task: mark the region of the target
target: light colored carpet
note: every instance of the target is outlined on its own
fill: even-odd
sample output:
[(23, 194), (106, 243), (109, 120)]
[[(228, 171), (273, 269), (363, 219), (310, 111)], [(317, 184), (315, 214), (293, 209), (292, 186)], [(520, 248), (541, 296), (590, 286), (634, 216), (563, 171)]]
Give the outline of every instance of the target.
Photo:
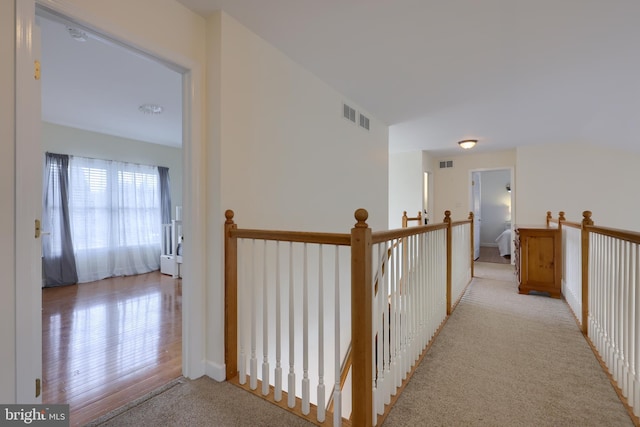
[[(385, 421), (384, 427), (413, 426), (633, 426), (631, 420), (582, 335), (563, 301), (542, 296), (518, 294), (512, 265), (476, 263), (475, 269), (476, 277)], [(93, 423), (102, 426), (307, 426), (311, 424), (228, 383), (218, 383), (206, 377), (193, 381), (182, 379), (146, 399), (142, 399)]]
[(561, 300), (540, 296), (519, 294), (511, 265), (475, 263), (475, 278), (387, 418), (384, 426), (633, 426), (632, 421), (578, 328), (565, 303)]
[(202, 377), (194, 381), (182, 378), (158, 394), (148, 399), (143, 399), (119, 414), (109, 414), (89, 425), (105, 427), (127, 427), (131, 426), (142, 427), (243, 427), (247, 426), (274, 427), (286, 426), (297, 427), (313, 426), (310, 423), (227, 382), (221, 383), (207, 377)]

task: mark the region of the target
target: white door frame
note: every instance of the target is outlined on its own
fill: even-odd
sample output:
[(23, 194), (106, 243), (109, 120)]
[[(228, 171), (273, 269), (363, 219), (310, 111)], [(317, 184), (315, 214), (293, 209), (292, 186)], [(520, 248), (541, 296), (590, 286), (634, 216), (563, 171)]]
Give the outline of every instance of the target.
[[(203, 162), (204, 154), (201, 105), (203, 105), (204, 87), (203, 65), (168, 50), (152, 40), (138, 40), (129, 34), (125, 35), (114, 24), (95, 15), (84, 12), (65, 0), (18, 0), (16, 4), (16, 20), (17, 32), (24, 31), (22, 25), (35, 22), (36, 4), (82, 25), (107, 37), (115, 42), (135, 49), (183, 72), (183, 203), (184, 233), (190, 237), (185, 240), (185, 255), (183, 282), (183, 324), (182, 345), (183, 375), (190, 378), (196, 378), (205, 374), (206, 366), (205, 348), (206, 312), (205, 308), (206, 294), (206, 241), (202, 230), (206, 230), (206, 199), (202, 185), (206, 178)], [(21, 364), (16, 373), (16, 402), (37, 403), (28, 395), (33, 395), (33, 378), (41, 378), (42, 360), (41, 335), (34, 339), (33, 334), (25, 336), (25, 331), (34, 331), (36, 321), (41, 326), (41, 296), (40, 277), (37, 288), (18, 286), (20, 274), (28, 274), (34, 262), (34, 255), (24, 250), (16, 250), (16, 359)], [(40, 93), (26, 90), (16, 83), (16, 111), (16, 115), (21, 114), (22, 122), (16, 117), (16, 150), (38, 151), (38, 163), (41, 168), (42, 151), (39, 140), (20, 132), (20, 127), (40, 128), (40, 114), (29, 114), (40, 101)], [(26, 217), (23, 206), (28, 195), (38, 191), (28, 182), (21, 185), (18, 178), (19, 171), (24, 171), (24, 157), (16, 155), (16, 249), (20, 240), (17, 236), (23, 234), (30, 223), (29, 232), (33, 231), (33, 218), (27, 218), (20, 224), (19, 218)], [(32, 64), (30, 47), (16, 40), (16, 69)], [(37, 197), (41, 210), (41, 190)], [(39, 252), (36, 261), (40, 262)]]
[(42, 332), (41, 299), (42, 273), (41, 268), (41, 240), (37, 234), (35, 222), (41, 220), (42, 202), (42, 153), (40, 137), (40, 78), (36, 71), (36, 61), (40, 60), (40, 43), (39, 34), (35, 21), (35, 6), (32, 2), (16, 1), (16, 51), (21, 53), (16, 55), (16, 119), (16, 144), (15, 149), (16, 169), (15, 228), (16, 286), (15, 290), (16, 318), (16, 403), (41, 403), (42, 367)]
[[(469, 170), (469, 206), (471, 211), (473, 211), (473, 173), (476, 172), (495, 171), (502, 170), (510, 170), (510, 185), (511, 191), (510, 195), (511, 201), (511, 228), (513, 232), (515, 226), (515, 222), (514, 220), (516, 216), (515, 207), (516, 181), (515, 183), (515, 168), (512, 166), (503, 166), (505, 167), (482, 168), (478, 168)], [(511, 263), (514, 263), (515, 257), (511, 257)], [(513, 241), (512, 242), (512, 253), (514, 252)], [(474, 233), (477, 233), (477, 230), (474, 230)]]

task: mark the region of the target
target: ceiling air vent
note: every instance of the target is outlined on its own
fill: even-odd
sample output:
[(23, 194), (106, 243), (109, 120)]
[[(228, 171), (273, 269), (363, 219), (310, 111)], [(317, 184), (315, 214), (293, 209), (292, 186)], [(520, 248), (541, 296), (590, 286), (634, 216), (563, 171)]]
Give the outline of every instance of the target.
[(359, 123), (360, 127), (365, 128), (363, 129), (369, 130), (370, 128), (370, 122), (369, 118), (360, 113), (359, 116)]
[(349, 120), (354, 123), (356, 122), (356, 110), (352, 108), (346, 104), (343, 104), (343, 117)]
[(439, 163), (439, 167), (442, 168), (452, 168), (453, 166), (453, 161), (451, 160), (447, 161), (440, 161)]

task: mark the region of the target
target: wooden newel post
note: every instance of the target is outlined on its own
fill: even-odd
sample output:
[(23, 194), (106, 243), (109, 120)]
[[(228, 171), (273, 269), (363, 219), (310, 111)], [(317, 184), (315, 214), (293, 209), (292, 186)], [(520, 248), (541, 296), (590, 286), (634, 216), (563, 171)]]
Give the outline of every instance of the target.
[(351, 232), (351, 310), (352, 362), (352, 383), (353, 383), (351, 420), (354, 427), (367, 427), (373, 425), (373, 381), (372, 374), (373, 370), (372, 351), (372, 306), (373, 302), (372, 281), (372, 242), (371, 231), (366, 222), (369, 213), (364, 209), (357, 209), (354, 216), (357, 222)]
[(558, 229), (560, 234), (560, 238), (562, 241), (562, 223), (566, 220), (564, 211), (559, 211), (558, 216)]
[(546, 220), (546, 227), (549, 228), (550, 222), (552, 220), (552, 216), (551, 211), (547, 211)]
[(470, 265), (471, 277), (474, 277), (474, 257), (475, 253), (474, 238), (474, 213), (470, 210), (468, 219), (471, 221), (470, 224)]
[(445, 212), (445, 217), (442, 221), (447, 224), (447, 229), (446, 242), (447, 264), (446, 269), (447, 281), (446, 285), (447, 287), (446, 291), (447, 307), (447, 315), (450, 315), (452, 311), (452, 292), (451, 288), (452, 284), (452, 230), (451, 213), (448, 209)]
[(234, 213), (232, 210), (226, 210), (225, 215), (226, 219), (224, 227), (225, 255), (225, 310), (224, 314), (225, 324), (225, 354), (226, 380), (230, 380), (238, 374), (238, 368), (237, 364), (238, 360), (237, 350), (238, 344), (237, 337), (238, 329), (237, 324), (238, 312), (237, 271), (237, 239), (231, 236), (231, 231), (238, 227), (233, 221)]
[(407, 212), (405, 211), (403, 212), (402, 221), (402, 228), (407, 228), (408, 226), (408, 219)]
[(589, 296), (589, 246), (589, 232), (586, 226), (591, 226), (595, 224), (591, 218), (593, 212), (584, 210), (581, 231), (581, 262), (582, 266), (581, 270), (582, 288), (582, 320), (581, 324), (583, 333), (588, 335)]

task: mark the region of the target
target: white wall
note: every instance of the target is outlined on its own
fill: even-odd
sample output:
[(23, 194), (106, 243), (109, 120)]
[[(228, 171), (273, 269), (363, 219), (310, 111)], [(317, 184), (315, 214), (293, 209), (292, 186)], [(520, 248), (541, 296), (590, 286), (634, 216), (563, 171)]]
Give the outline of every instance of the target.
[(171, 183), (172, 209), (172, 217), (175, 212), (175, 206), (182, 205), (182, 149), (134, 140), (43, 122), (42, 127), (42, 141), (43, 151), (61, 154), (66, 154), (92, 158), (114, 160), (148, 165), (169, 167), (169, 171)]
[(638, 216), (640, 209), (640, 200), (638, 186), (640, 182), (640, 154), (632, 152), (580, 144), (565, 144), (540, 145), (517, 148), (517, 161), (516, 224), (543, 224), (547, 211), (552, 211), (554, 218), (559, 211), (564, 211), (568, 221), (581, 221), (583, 210), (590, 210), (594, 213), (592, 218), (597, 225), (640, 231)]
[(0, 343), (0, 402), (7, 403), (14, 403), (16, 385), (15, 376), (16, 366), (15, 343), (15, 308), (13, 303), (15, 299), (15, 266), (14, 233), (15, 219), (14, 212), (15, 178), (14, 157), (15, 151), (14, 144), (15, 138), (14, 77), (15, 59), (13, 54), (15, 47), (15, 22), (14, 1), (0, 1), (0, 50), (4, 59), (0, 62), (0, 145), (2, 152), (0, 159), (0, 198), (3, 202), (3, 209), (0, 209), (0, 234), (4, 243), (0, 251), (0, 270), (3, 278), (0, 282), (0, 294), (2, 298), (0, 313)]
[[(400, 153), (390, 153), (389, 158), (389, 229), (402, 228), (402, 215), (405, 210), (409, 217), (415, 217), (418, 213), (422, 211), (423, 163), (423, 157), (422, 152), (404, 152)], [(417, 225), (414, 221), (409, 225)]]
[(222, 106), (221, 113), (222, 207), (235, 210), (239, 227), (272, 228), (340, 232), (349, 230), (354, 223), (353, 214), (358, 207), (369, 210), (369, 225), (374, 229), (386, 229), (388, 210), (388, 127), (367, 113), (371, 120), (371, 130), (367, 131), (342, 117), (344, 100), (358, 110), (356, 105), (280, 52), (226, 14), (222, 14), (221, 76)]
[(506, 185), (510, 184), (511, 176), (511, 170), (491, 170), (491, 171), (481, 171), (481, 211), (480, 242), (481, 246), (497, 246), (495, 239), (505, 230), (505, 222), (511, 220), (511, 194), (506, 190)]
[[(470, 199), (471, 194), (470, 179), (470, 171), (476, 169), (495, 169), (516, 167), (516, 149), (486, 153), (467, 153), (454, 156), (443, 157), (434, 159), (437, 165), (440, 161), (453, 160), (454, 168), (435, 169), (433, 174), (434, 182), (434, 212), (430, 223), (437, 223), (442, 222), (445, 210), (451, 210), (453, 220), (466, 220), (471, 210)], [(515, 183), (511, 185), (515, 188)]]
[[(218, 12), (207, 19), (208, 82), (207, 95), (210, 107), (207, 118), (209, 126), (207, 160), (210, 172), (207, 183), (209, 195), (208, 205), (210, 254), (222, 251), (222, 213), (227, 209), (235, 210), (235, 222), (242, 228), (261, 228), (348, 233), (355, 223), (354, 211), (362, 207), (369, 211), (368, 225), (375, 230), (386, 229), (388, 224), (388, 127), (365, 112), (370, 119), (370, 132), (342, 118), (342, 101), (357, 109), (357, 105), (347, 99), (226, 14)], [(215, 373), (224, 361), (224, 332), (223, 328), (224, 296), (221, 269), (208, 269), (209, 281), (220, 283), (220, 287), (212, 289), (207, 297), (209, 338), (206, 343), (210, 372)], [(217, 203), (217, 193), (222, 203)]]

